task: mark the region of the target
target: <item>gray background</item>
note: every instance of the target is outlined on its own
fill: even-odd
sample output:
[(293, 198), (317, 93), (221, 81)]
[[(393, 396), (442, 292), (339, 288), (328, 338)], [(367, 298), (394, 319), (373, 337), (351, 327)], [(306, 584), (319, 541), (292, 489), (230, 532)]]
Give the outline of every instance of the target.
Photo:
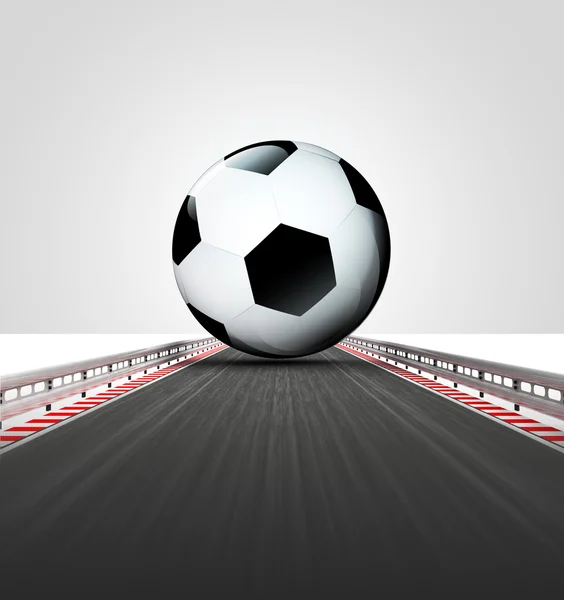
[(245, 144), (272, 138), (296, 139), (321, 145), (344, 157), (363, 173), (379, 194), (390, 223), (393, 244), (390, 276), (380, 302), (359, 330), (370, 332), (564, 332), (562, 257), (564, 253), (563, 153), (562, 4), (557, 2), (300, 2), (247, 2), (11, 2), (0, 17), (4, 89), (1, 96), (3, 183), (0, 222), (0, 332), (198, 333), (202, 330), (186, 309), (174, 282), (170, 254), (172, 229), (181, 201), (196, 178), (219, 157)]

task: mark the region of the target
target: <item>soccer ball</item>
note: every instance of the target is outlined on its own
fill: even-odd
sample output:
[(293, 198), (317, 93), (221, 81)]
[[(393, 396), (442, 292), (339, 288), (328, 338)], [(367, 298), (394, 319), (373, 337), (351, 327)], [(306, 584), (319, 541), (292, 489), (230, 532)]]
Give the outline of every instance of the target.
[(199, 323), (213, 336), (236, 349), (262, 357), (283, 358), (309, 355), (335, 344), (355, 329), (370, 313), (381, 293), (387, 276), (390, 258), (390, 239), (387, 221), (379, 199), (363, 176), (345, 160), (320, 147), (305, 143), (288, 141), (268, 141), (250, 145), (231, 153), (208, 169), (193, 186), (180, 208), (173, 234), (172, 251), (174, 273), (183, 300)]

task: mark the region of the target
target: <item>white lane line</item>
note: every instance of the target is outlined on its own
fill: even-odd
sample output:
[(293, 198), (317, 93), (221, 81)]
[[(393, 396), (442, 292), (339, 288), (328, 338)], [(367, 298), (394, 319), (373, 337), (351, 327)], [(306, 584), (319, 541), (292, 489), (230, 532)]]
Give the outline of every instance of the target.
[[(80, 412), (61, 410), (53, 411), (53, 415), (58, 416), (57, 413), (64, 417), (59, 421), (54, 423), (20, 439), (12, 441), (0, 448), (0, 457), (6, 453), (44, 435), (49, 432), (63, 426), (67, 423), (72, 422), (86, 414), (90, 414), (110, 404), (127, 396), (137, 389), (131, 389), (120, 393), (114, 397), (110, 398), (106, 401), (90, 408), (85, 407)], [(228, 348), (228, 346), (224, 345), (207, 351), (203, 354), (197, 353), (193, 356), (196, 360), (162, 375), (157, 379), (160, 381), (173, 374), (181, 371), (195, 364)], [(163, 371), (177, 365), (170, 365), (160, 370)], [(1, 430), (4, 436), (9, 430)], [(153, 382), (146, 382), (146, 387)]]
[[(338, 343), (335, 347), (348, 354), (365, 361), (374, 366), (392, 374), (406, 381), (410, 381), (422, 388), (427, 390), (448, 401), (472, 411), (498, 424), (522, 435), (524, 435), (564, 455), (564, 442), (560, 441), (549, 441), (538, 435), (525, 429), (518, 423), (507, 422), (489, 414), (478, 407), (475, 407), (475, 403), (462, 402), (451, 396), (424, 385), (419, 381), (430, 381), (420, 376), (412, 377), (406, 377), (403, 373), (395, 372), (385, 363), (380, 359), (370, 356), (364, 356), (359, 352)], [(522, 425), (539, 426), (543, 425), (540, 422), (531, 420), (526, 424)], [(556, 431), (552, 432), (555, 436), (562, 435), (562, 432)], [(414, 375), (411, 371), (405, 370), (405, 374)], [(477, 397), (475, 399), (481, 405), (482, 403)], [(472, 398), (469, 393), (464, 396)], [(550, 432), (542, 432), (543, 436)], [(383, 363), (383, 365), (378, 364), (376, 361)], [(390, 366), (397, 368), (394, 364)]]

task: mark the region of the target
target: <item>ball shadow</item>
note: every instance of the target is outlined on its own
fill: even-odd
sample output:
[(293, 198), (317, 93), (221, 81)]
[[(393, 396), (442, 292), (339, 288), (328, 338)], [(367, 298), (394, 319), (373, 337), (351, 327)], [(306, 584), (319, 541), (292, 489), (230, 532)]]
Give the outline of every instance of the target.
[(340, 353), (344, 356), (337, 358), (331, 358), (319, 353), (304, 357), (275, 359), (273, 358), (264, 358), (246, 354), (238, 350), (231, 348), (238, 355), (228, 362), (222, 354), (211, 356), (201, 363), (202, 365), (215, 366), (229, 366), (229, 368), (241, 369), (252, 368), (302, 368), (306, 367), (316, 369), (333, 368), (335, 363), (358, 362), (358, 359), (348, 354)]

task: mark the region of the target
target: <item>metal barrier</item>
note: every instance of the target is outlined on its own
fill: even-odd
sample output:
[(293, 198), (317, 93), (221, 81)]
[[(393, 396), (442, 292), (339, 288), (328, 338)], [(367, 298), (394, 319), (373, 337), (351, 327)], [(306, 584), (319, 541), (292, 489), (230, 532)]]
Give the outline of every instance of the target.
[(215, 343), (222, 344), (215, 338), (209, 337), (198, 340), (189, 340), (146, 348), (131, 352), (110, 355), (98, 358), (38, 369), (26, 372), (0, 376), (0, 402), (2, 413), (0, 420), (7, 418), (6, 413), (13, 412), (7, 409), (17, 403), (18, 408), (31, 409), (48, 405), (56, 399), (80, 393), (84, 395), (87, 390), (106, 384), (111, 387), (111, 381), (124, 377), (130, 377), (134, 373), (178, 360), (187, 353), (198, 353), (201, 348)]
[(523, 404), (535, 408), (554, 406), (560, 408), (555, 411), (559, 415), (563, 414), (564, 404), (564, 375), (452, 354), (353, 336), (349, 336), (341, 342), (352, 344), (365, 350), (369, 348), (389, 360), (391, 358), (395, 361), (452, 381), (456, 384), (463, 384), (478, 390), (481, 394), (486, 393), (507, 398), (518, 404)]

